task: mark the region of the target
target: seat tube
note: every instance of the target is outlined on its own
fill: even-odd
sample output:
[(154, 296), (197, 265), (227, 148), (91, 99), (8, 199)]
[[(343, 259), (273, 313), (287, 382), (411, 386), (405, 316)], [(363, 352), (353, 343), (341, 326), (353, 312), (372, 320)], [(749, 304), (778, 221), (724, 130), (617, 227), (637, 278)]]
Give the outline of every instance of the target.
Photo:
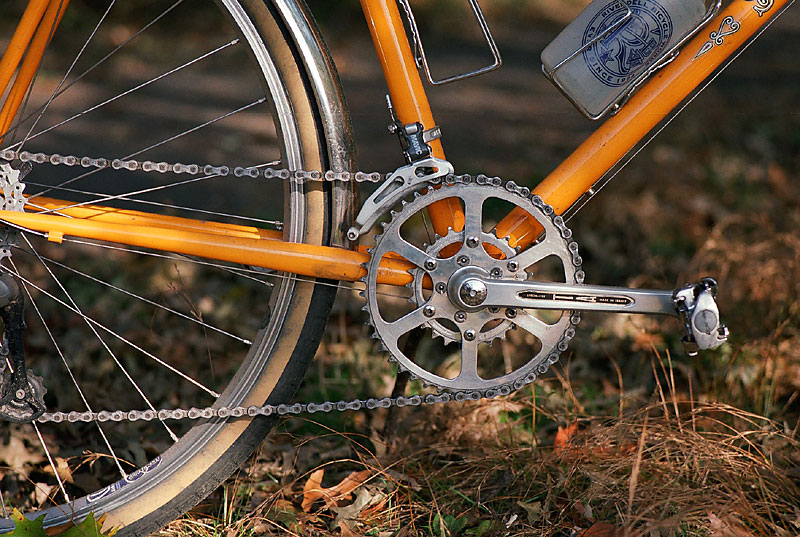
[[(399, 120), (404, 124), (420, 122), (426, 130), (436, 126), (431, 108), (405, 30), (396, 0), (360, 0), (379, 59), (381, 63), (391, 99)], [(463, 229), (464, 221), (463, 209), (457, 199), (451, 198), (433, 204), (428, 210), (435, 233), (445, 236), (450, 228), (459, 231)], [(429, 143), (434, 157), (445, 159), (444, 151), (440, 140), (434, 140)]]

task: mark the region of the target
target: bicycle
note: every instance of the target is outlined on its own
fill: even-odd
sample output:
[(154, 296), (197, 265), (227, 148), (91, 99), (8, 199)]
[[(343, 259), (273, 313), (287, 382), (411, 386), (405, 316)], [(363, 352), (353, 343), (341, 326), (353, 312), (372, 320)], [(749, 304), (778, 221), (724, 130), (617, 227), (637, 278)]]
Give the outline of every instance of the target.
[[(734, 0), (723, 8), (715, 2), (679, 44), (659, 50), (654, 64), (598, 110), (582, 110), (591, 117), (612, 114), (564, 163), (534, 189), (486, 176), (457, 175), (447, 160), (417, 67), (430, 73), (422, 47), (416, 55), (406, 36), (406, 23), (419, 46), (412, 12), (402, 13), (392, 0), (361, 0), (389, 87), (392, 131), (399, 136), (408, 164), (388, 174), (357, 172), (348, 112), (333, 62), (306, 6), (293, 0), (221, 0), (218, 5), (230, 27), (225, 33), (203, 15), (178, 40), (179, 65), (161, 65), (153, 55), (162, 51), (147, 35), (180, 20), (180, 0), (171, 3), (134, 29), (123, 24), (103, 33), (106, 12), (89, 28), (68, 19), (67, 0), (29, 0), (0, 68), (4, 99), (0, 120), (3, 192), (2, 301), (4, 367), (0, 412), (13, 426), (27, 457), (53, 474), (40, 483), (21, 469), (3, 501), (27, 510), (53, 529), (93, 515), (108, 514), (107, 525), (131, 534), (151, 533), (194, 505), (241, 465), (281, 415), (435, 403), (506, 395), (536, 380), (565, 351), (585, 310), (668, 314), (681, 318), (689, 352), (721, 345), (727, 336), (714, 301), (715, 283), (709, 279), (676, 291), (646, 291), (585, 285), (580, 253), (565, 220), (609, 180), (618, 162), (794, 1), (790, 0)], [(380, 341), (400, 367), (435, 389), (426, 396), (289, 404), (320, 341), (339, 281), (364, 283), (367, 313)], [(161, 103), (150, 87), (166, 82), (166, 91), (202, 90), (195, 71), (222, 60), (253, 68), (252, 80), (236, 79), (242, 96), (214, 93), (222, 111), (201, 117), (190, 96)], [(72, 148), (81, 138), (80, 121), (94, 113), (90, 128), (103, 128), (109, 140), (144, 140), (163, 108), (177, 112), (172, 136), (121, 150)], [(498, 372), (477, 353), (516, 327), (535, 335), (535, 356)], [(416, 359), (405, 342), (415, 330), (460, 349), (460, 367), (449, 376)], [(104, 41), (96, 55), (82, 48), (60, 73), (39, 62), (43, 53), (62, 55), (49, 41), (60, 39), (59, 22)], [(633, 16), (631, 8), (624, 14), (562, 61), (580, 56)], [(181, 164), (188, 143), (207, 144), (207, 162)], [(356, 213), (353, 195), (359, 181), (380, 185)], [(72, 115), (61, 108), (73, 95), (94, 97), (87, 110)], [(145, 120), (143, 125), (115, 108), (126, 98)], [(379, 225), (383, 227), (371, 248), (357, 247), (360, 238)], [(150, 380), (164, 370), (175, 380), (169, 390)], [(61, 151), (28, 151), (51, 136)], [(50, 86), (43, 100), (28, 91), (34, 82)], [(283, 193), (283, 200), (264, 199), (264, 183)], [(500, 66), (499, 56), (483, 21), (495, 62), (485, 70)], [(145, 55), (128, 54), (129, 44), (139, 42)], [(107, 311), (118, 313), (114, 329), (104, 321)], [(246, 145), (236, 137), (244, 131), (258, 143)], [(216, 154), (222, 145), (230, 145), (229, 161)], [(210, 48), (205, 33), (223, 34)], [(121, 63), (108, 65), (106, 51), (112, 51)], [(36, 484), (48, 486), (36, 504)], [(550, 65), (548, 76), (555, 78), (560, 65)], [(6, 515), (0, 531), (14, 528)], [(169, 86), (178, 71), (187, 77)], [(25, 309), (31, 326), (23, 331)], [(217, 295), (238, 305), (220, 304)]]

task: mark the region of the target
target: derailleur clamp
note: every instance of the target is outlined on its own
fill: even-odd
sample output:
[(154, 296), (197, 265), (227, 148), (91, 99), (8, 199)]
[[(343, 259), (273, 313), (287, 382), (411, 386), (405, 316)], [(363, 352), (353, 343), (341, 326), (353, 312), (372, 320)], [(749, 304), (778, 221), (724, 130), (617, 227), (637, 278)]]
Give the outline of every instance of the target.
[(726, 342), (729, 334), (727, 327), (720, 320), (719, 309), (715, 299), (717, 292), (717, 282), (712, 278), (703, 278), (699, 284), (688, 285), (676, 291), (673, 295), (673, 302), (678, 314), (685, 326), (686, 332), (682, 339), (685, 351), (691, 356), (696, 356), (699, 350), (705, 350), (714, 349)]
[(452, 164), (445, 160), (430, 157), (399, 168), (388, 177), (364, 203), (355, 220), (354, 224), (347, 232), (348, 239), (354, 241), (367, 232), (384, 213), (400, 201), (400, 199), (409, 194), (424, 189), (427, 185), (441, 182), (441, 178), (455, 173)]

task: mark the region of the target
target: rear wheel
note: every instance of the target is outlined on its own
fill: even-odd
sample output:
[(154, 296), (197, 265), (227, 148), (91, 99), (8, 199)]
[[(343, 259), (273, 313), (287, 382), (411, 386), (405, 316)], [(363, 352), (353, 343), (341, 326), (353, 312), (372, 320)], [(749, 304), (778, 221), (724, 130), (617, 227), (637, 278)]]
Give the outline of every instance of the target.
[[(211, 406), (226, 407), (282, 403), (291, 399), (319, 342), (335, 292), (331, 285), (248, 267), (76, 239), (55, 245), (34, 234), (12, 230), (5, 242), (12, 255), (3, 260), (2, 271), (16, 275), (24, 286), (28, 327), (24, 334), (28, 367), (43, 379), (48, 411), (152, 410)], [(326, 139), (325, 113), (321, 111), (309, 76), (280, 2), (257, 0), (224, 0), (204, 6), (186, 1), (154, 2), (96, 10), (75, 0), (66, 13), (38, 73), (34, 89), (0, 147), (5, 150), (161, 162), (304, 169), (349, 167), (343, 141)], [(121, 526), (124, 534), (147, 534), (170, 521), (207, 495), (248, 457), (275, 421), (262, 416), (258, 419), (84, 423), (0, 424), (0, 486), (6, 518), (14, 506), (31, 517), (45, 516), (45, 526), (58, 526), (89, 515), (108, 514), (107, 526)], [(332, 231), (330, 185), (290, 184), (268, 179), (208, 174), (148, 173), (37, 163), (24, 181), (29, 209), (48, 196), (74, 204), (89, 203), (281, 231), (286, 241), (327, 244)], [(74, 34), (93, 35), (76, 42), (66, 39)], [(61, 55), (69, 49), (79, 51), (76, 59)], [(10, 518), (3, 519), (0, 528), (14, 528)]]

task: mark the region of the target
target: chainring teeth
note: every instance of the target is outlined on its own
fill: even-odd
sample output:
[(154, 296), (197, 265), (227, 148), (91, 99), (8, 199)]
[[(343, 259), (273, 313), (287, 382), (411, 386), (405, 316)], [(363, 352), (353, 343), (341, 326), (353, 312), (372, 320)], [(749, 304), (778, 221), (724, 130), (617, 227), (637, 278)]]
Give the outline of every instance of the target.
[[(400, 249), (392, 244), (396, 234), (400, 237), (400, 228), (414, 215), (440, 199), (459, 197), (467, 207), (471, 193), (480, 188), (481, 206), (486, 199), (498, 198), (522, 207), (546, 228), (544, 240), (556, 241), (567, 282), (583, 283), (585, 277), (581, 268), (582, 260), (572, 234), (562, 218), (538, 196), (532, 195), (529, 188), (482, 175), (475, 177), (450, 175), (436, 180), (455, 189), (436, 189), (431, 186), (401, 201), (398, 210), (389, 210), (389, 220), (382, 223), (381, 234), (377, 236), (367, 267), (366, 309), (377, 338), (390, 354), (389, 361), (398, 363), (398, 368), (427, 385), (459, 394), (477, 393), (487, 398), (520, 389), (545, 373), (568, 347), (581, 316), (574, 312), (565, 312), (555, 326), (563, 326), (563, 332), (554, 343), (547, 344), (539, 338), (542, 347), (534, 357), (510, 373), (493, 378), (465, 384), (459, 381), (461, 374), (452, 379), (444, 378), (414, 362), (400, 351), (397, 340), (412, 329), (397, 334), (391, 330), (392, 323), (383, 318), (377, 292), (377, 269), (383, 256)], [(444, 237), (434, 233), (431, 244), (422, 243), (421, 251), (438, 262), (434, 269), (416, 266), (408, 270), (413, 280), (407, 286), (412, 292), (407, 302), (417, 306), (413, 313), (430, 304), (450, 304), (442, 299), (434, 300), (435, 288), (426, 299), (422, 281), (427, 277), (444, 281), (456, 268), (452, 260), (464, 252), (479, 252), (470, 256), (470, 264), (485, 265), (498, 270), (493, 277), (528, 279), (527, 266), (514, 271), (503, 268), (486, 251), (484, 247), (467, 249), (465, 232), (449, 228)], [(516, 325), (503, 314), (505, 307), (491, 313), (487, 308), (469, 313), (462, 325), (454, 323), (456, 330), (444, 326), (438, 319), (451, 319), (437, 311), (436, 316), (415, 325), (430, 330), (434, 339), (441, 338), (444, 343), (461, 343), (467, 320), (471, 320), (471, 329), (479, 344), (504, 339), (507, 332)], [(520, 248), (510, 247), (510, 237), (498, 237), (495, 230), (481, 232), (480, 245), (490, 244), (505, 253), (503, 264), (520, 254)], [(454, 244), (461, 244), (459, 252), (448, 258), (439, 258), (441, 251)], [(498, 324), (484, 331), (484, 328), (492, 323)], [(495, 189), (488, 195), (484, 189)]]

